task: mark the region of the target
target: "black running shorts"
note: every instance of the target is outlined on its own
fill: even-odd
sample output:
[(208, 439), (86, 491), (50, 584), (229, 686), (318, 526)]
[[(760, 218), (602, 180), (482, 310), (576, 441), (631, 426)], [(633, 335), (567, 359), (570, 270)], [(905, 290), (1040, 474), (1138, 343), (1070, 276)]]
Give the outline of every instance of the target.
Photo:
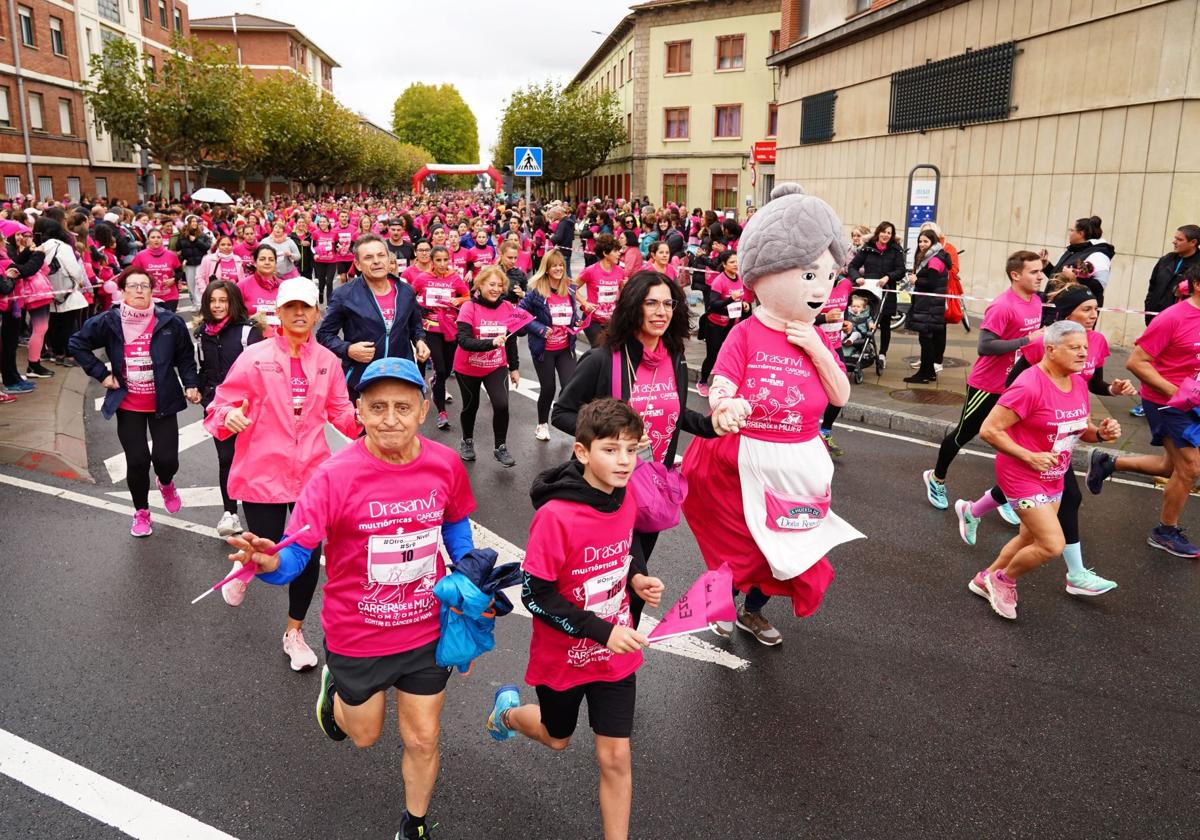
[(393, 687), (404, 693), (425, 696), (436, 695), (445, 689), (452, 669), (438, 666), (435, 660), (437, 641), (413, 650), (380, 657), (352, 657), (326, 651), (326, 662), (333, 675), (336, 692), (346, 705), (359, 706), (378, 692)]
[(616, 682), (590, 682), (560, 692), (541, 685), (535, 687), (541, 710), (541, 720), (551, 737), (557, 739), (569, 738), (575, 732), (581, 703), (586, 696), (588, 706), (589, 724), (596, 735), (617, 738), (630, 738), (632, 733), (636, 693), (636, 672)]

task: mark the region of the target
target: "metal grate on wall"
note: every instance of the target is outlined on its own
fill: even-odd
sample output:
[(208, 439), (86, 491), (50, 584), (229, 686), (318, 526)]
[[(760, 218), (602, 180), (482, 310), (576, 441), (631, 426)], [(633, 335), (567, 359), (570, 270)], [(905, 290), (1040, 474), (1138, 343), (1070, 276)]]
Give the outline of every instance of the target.
[(807, 144), (831, 140), (834, 135), (834, 121), (836, 98), (836, 90), (804, 97), (801, 101), (801, 128), (800, 143)]
[(891, 74), (889, 133), (916, 131), (997, 121), (1007, 119), (1011, 111), (1013, 67), (1017, 49), (1015, 42), (1009, 42)]

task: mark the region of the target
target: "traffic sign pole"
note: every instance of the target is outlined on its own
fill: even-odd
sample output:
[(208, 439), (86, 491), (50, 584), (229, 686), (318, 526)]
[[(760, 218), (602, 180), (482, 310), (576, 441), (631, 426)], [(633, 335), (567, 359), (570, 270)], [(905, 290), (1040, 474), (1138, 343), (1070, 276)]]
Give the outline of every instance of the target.
[(530, 221), (532, 221), (531, 199), (531, 177), (527, 176), (525, 179), (526, 209), (526, 213), (529, 217)]

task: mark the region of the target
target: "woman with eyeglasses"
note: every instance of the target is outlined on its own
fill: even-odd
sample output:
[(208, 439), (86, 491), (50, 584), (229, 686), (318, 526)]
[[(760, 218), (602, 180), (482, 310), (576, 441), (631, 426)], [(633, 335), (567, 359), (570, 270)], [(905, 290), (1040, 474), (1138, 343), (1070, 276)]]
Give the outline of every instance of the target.
[[(595, 399), (614, 396), (629, 403), (646, 425), (640, 455), (671, 467), (675, 464), (681, 431), (709, 439), (723, 434), (714, 425), (711, 417), (687, 407), (687, 368), (684, 348), (688, 335), (688, 318), (683, 292), (679, 286), (657, 271), (647, 270), (635, 274), (624, 287), (600, 343), (580, 360), (575, 372), (554, 404), (550, 422), (557, 428), (574, 437), (579, 409)], [(647, 574), (648, 560), (659, 534), (634, 531), (631, 549), (633, 559), (631, 574)], [(630, 593), (634, 627), (638, 622), (645, 602)], [(620, 378), (618, 394), (614, 388), (614, 355)]]
[(414, 246), (414, 262), (401, 273), (401, 279), (412, 286), (420, 274), (429, 274), (433, 272), (432, 250), (433, 246), (428, 240), (422, 239)]

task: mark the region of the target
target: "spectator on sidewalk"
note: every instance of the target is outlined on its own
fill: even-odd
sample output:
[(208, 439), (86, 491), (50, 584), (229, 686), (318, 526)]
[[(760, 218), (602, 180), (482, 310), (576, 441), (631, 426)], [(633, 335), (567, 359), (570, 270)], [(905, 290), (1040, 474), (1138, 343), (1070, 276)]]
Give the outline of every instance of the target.
[[(1193, 224), (1187, 224), (1178, 228), (1174, 236), (1171, 251), (1159, 259), (1152, 270), (1144, 303), (1144, 307), (1147, 312), (1156, 314), (1164, 311), (1175, 303), (1175, 291), (1185, 271), (1193, 265), (1200, 265), (1200, 226)], [(1148, 313), (1145, 317), (1145, 323), (1149, 325), (1154, 316)]]
[(857, 285), (863, 285), (862, 280), (881, 280), (879, 287), (882, 293), (882, 301), (878, 315), (878, 329), (880, 336), (879, 360), (886, 366), (886, 355), (890, 346), (891, 329), (890, 323), (897, 310), (896, 285), (906, 274), (904, 249), (895, 237), (895, 227), (890, 221), (882, 221), (876, 228), (873, 234), (849, 263), (848, 273)]
[(1104, 292), (1107, 286), (1115, 248), (1102, 238), (1102, 220), (1096, 216), (1077, 219), (1068, 232), (1068, 246), (1052, 267), (1047, 260), (1047, 253), (1044, 248), (1039, 252), (1044, 262), (1044, 273), (1048, 276), (1063, 274), (1069, 279), (1087, 287), (1095, 295), (1099, 306), (1103, 306)]

